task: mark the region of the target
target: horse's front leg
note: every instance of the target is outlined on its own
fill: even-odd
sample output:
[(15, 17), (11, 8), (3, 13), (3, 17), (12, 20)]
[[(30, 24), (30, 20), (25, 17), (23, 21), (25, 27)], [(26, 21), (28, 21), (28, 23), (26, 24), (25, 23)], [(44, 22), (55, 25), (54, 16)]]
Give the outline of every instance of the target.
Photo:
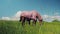
[(37, 20), (33, 20), (33, 24), (36, 25)]
[(40, 25), (42, 25), (43, 20), (40, 20)]
[(35, 20), (35, 26), (37, 21), (38, 20)]

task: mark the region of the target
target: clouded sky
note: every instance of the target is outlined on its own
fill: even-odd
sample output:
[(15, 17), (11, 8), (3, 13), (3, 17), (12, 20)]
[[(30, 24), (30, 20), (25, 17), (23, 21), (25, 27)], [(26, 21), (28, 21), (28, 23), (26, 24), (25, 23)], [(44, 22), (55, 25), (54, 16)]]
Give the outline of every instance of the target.
[(54, 15), (55, 13), (59, 15), (60, 15), (59, 12), (60, 14), (60, 0), (0, 0), (0, 17), (5, 16), (9, 16), (9, 17), (13, 15), (18, 11), (27, 10), (34, 10), (38, 11), (41, 15), (46, 15), (44, 14), (49, 15)]

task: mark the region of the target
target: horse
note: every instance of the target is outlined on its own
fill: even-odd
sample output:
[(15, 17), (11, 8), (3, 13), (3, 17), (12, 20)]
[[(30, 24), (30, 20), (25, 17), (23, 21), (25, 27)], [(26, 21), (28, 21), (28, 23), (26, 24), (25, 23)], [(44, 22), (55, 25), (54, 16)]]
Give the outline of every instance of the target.
[[(36, 23), (37, 19), (38, 19), (40, 23), (42, 23), (42, 18), (39, 13), (33, 10), (33, 11), (28, 12), (30, 11), (25, 11), (21, 13), (20, 18), (19, 22), (20, 21), (22, 21), (22, 25), (26, 24), (25, 23), (25, 21), (26, 19), (29, 23), (30, 26), (30, 20), (33, 20), (33, 22), (36, 26)], [(41, 25), (41, 24), (40, 24), (40, 25)]]

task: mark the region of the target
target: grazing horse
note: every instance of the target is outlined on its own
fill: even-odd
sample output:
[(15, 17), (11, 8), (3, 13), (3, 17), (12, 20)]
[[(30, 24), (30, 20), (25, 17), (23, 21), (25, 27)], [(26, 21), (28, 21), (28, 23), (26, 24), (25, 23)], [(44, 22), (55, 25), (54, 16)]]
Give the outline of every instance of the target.
[(37, 18), (42, 25), (42, 18), (39, 13), (33, 10), (34, 11), (27, 12), (29, 11), (22, 12), (20, 16), (20, 21), (22, 21), (22, 25), (26, 24), (25, 23), (25, 21), (26, 19), (29, 23), (30, 26), (30, 20), (33, 20), (33, 23), (36, 24)]

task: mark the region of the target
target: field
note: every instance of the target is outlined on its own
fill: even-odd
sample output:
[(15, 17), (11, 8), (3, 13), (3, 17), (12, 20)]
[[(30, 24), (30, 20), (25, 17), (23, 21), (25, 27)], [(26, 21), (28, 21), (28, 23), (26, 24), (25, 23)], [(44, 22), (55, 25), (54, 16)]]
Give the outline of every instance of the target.
[(41, 27), (37, 21), (36, 26), (32, 25), (32, 21), (30, 26), (29, 24), (28, 26), (28, 23), (26, 22), (24, 27), (22, 27), (21, 22), (17, 21), (8, 21), (0, 20), (0, 34), (60, 34), (60, 22), (43, 22), (43, 25)]

